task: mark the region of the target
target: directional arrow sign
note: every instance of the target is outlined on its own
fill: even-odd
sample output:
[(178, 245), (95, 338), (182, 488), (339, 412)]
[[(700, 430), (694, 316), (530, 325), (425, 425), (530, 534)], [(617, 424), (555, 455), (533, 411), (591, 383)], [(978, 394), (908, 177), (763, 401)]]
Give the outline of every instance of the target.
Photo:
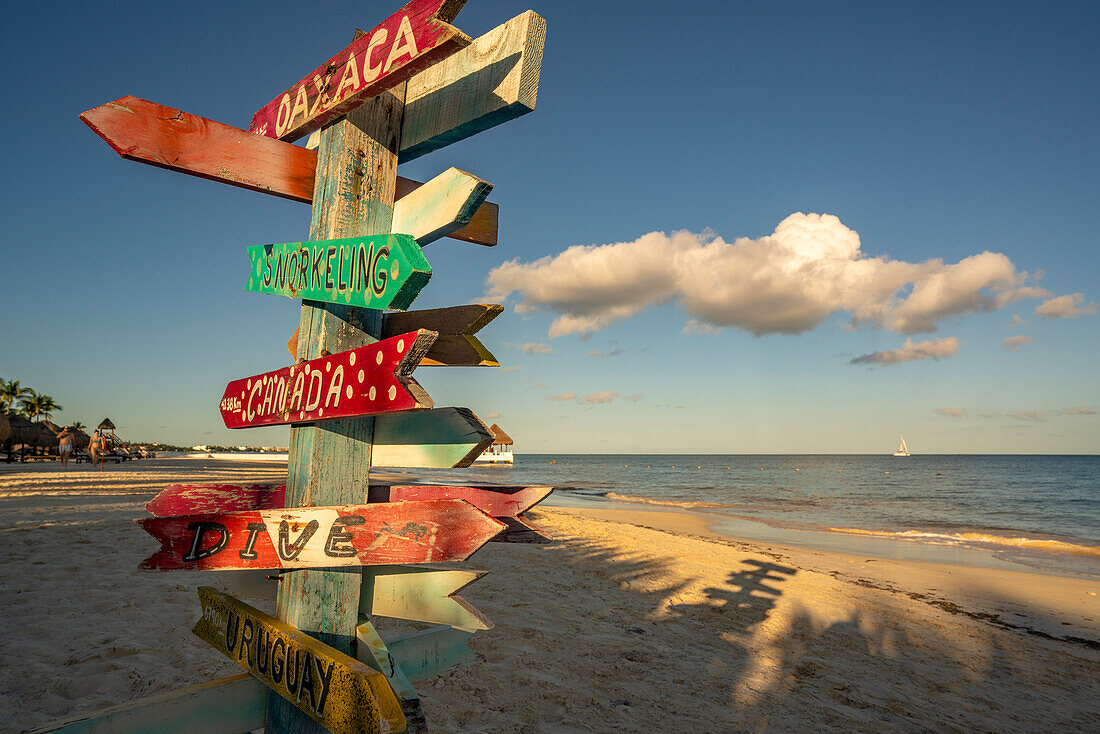
[(505, 525), (459, 499), (433, 501), (265, 510), (243, 512), (136, 519), (137, 523), (161, 542), (163, 547), (139, 566), (144, 570), (177, 570), (311, 568), (441, 562), (465, 559), (503, 529)]
[[(79, 117), (123, 158), (300, 202), (310, 203), (313, 197), (317, 160), (316, 151), (270, 138), (262, 137), (237, 128), (131, 96), (127, 96), (84, 112)], [(497, 245), (498, 206), (485, 201), (465, 226), (448, 235), (452, 238), (489, 246)], [(398, 176), (395, 195), (398, 201), (424, 184)]]
[(439, 336), (426, 356), (421, 362), (422, 366), (436, 365), (457, 366), (499, 366), (499, 362), (474, 335), (503, 311), (503, 305), (472, 304), (454, 307), (385, 314), (383, 321), (382, 336), (386, 337), (420, 328), (438, 332)]
[(375, 419), (372, 453), (372, 467), (457, 468), (468, 467), (494, 440), (486, 425), (469, 409), (453, 407), (432, 410), (381, 415)]
[(363, 586), (359, 597), (360, 613), (367, 616), (376, 615), (436, 624), (442, 624), (469, 631), (491, 629), (493, 625), (480, 611), (455, 594), (484, 575), (485, 571), (457, 570), (436, 570), (410, 566), (374, 566), (363, 570)]
[(246, 288), (251, 291), (333, 303), (341, 303), (364, 308), (405, 310), (431, 278), (431, 268), (413, 237), (406, 234), (380, 235), (295, 243), (251, 246), (248, 250), (251, 266)]
[(483, 659), (465, 645), (473, 633), (444, 625), (421, 631), (391, 636), (383, 635), (383, 639), (389, 652), (409, 680), (415, 683)]
[(340, 353), (303, 362), (271, 372), (233, 381), (228, 384), (220, 404), (223, 420), (227, 428), (239, 428), (318, 421), (391, 412), (431, 408), (434, 402), (410, 375), (435, 338), (435, 332), (420, 330)]
[[(528, 532), (536, 528), (517, 516), (544, 500), (553, 490), (552, 486), (508, 486), (371, 485), (368, 490), (367, 502), (427, 501), (441, 499), (461, 499), (519, 532)], [(276, 510), (285, 506), (285, 485), (277, 484), (233, 485), (229, 484), (177, 485), (168, 486), (146, 505), (146, 509), (156, 517), (188, 515), (230, 513), (260, 510)], [(512, 541), (503, 534), (495, 539)]]
[(546, 30), (545, 20), (532, 11), (528, 11), (478, 38), (464, 49), (410, 79), (407, 85), (400, 146), (399, 161), (403, 163), (529, 112), (535, 108)]
[(451, 168), (397, 201), (393, 208), (392, 231), (409, 233), (421, 247), (449, 235), (467, 225), (493, 188), (491, 184), (456, 168)]
[(382, 674), (285, 623), (211, 587), (198, 587), (202, 616), (192, 632), (333, 733), (338, 734), (368, 732), (379, 734), (406, 730), (406, 721), (400, 703)]
[(470, 38), (449, 24), (466, 0), (412, 0), (370, 32), (363, 35), (254, 114), (249, 130), (260, 135), (291, 141), (345, 114), (369, 98), (397, 85), (469, 44)]
[(358, 659), (383, 674), (402, 706), (410, 731), (427, 732), (427, 725), (420, 699), (415, 689), (387, 648), (386, 644), (370, 621), (366, 621), (356, 627), (356, 637), (357, 641), (356, 652)]

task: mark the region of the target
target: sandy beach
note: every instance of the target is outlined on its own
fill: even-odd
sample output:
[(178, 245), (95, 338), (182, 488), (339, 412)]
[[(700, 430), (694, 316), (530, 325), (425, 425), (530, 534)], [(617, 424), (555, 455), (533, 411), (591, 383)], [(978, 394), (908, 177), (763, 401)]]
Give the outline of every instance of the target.
[[(803, 548), (718, 534), (705, 514), (539, 506), (531, 516), (557, 539), (552, 545), (488, 544), (463, 566), (492, 572), (461, 594), (496, 624), (470, 641), (487, 661), (418, 685), (433, 732), (847, 731), (1097, 731), (1100, 706), (1100, 581), (1008, 568), (897, 560)], [(199, 610), (195, 587), (220, 584), (217, 573), (142, 573), (136, 567), (157, 545), (130, 520), (145, 515), (144, 504), (168, 483), (279, 481), (286, 473), (281, 464), (187, 459), (132, 462), (100, 472), (59, 470), (58, 465), (0, 466), (0, 526), (6, 543), (0, 581), (7, 624), (0, 639), (6, 663), (0, 673), (1, 731), (19, 731), (72, 715), (236, 673), (237, 669), (190, 632)]]

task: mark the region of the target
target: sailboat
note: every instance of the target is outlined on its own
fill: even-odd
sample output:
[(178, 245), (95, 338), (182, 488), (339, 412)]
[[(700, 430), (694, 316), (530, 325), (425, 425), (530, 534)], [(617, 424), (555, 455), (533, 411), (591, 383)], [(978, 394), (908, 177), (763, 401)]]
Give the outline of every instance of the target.
[(903, 436), (899, 434), (900, 440), (900, 445), (897, 451), (893, 452), (893, 456), (898, 457), (907, 457), (911, 455)]

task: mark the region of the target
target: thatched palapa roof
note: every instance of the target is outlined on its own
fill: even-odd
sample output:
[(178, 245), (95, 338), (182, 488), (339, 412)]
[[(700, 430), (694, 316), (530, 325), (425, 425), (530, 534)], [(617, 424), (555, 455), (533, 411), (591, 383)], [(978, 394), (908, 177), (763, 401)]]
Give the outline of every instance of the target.
[(493, 445), (511, 445), (514, 443), (510, 436), (504, 432), (505, 431), (498, 426), (500, 425), (494, 423), (490, 428), (491, 433), (494, 436)]
[(115, 430), (115, 426), (109, 418), (106, 418), (96, 427), (100, 430), (108, 429), (111, 430)]
[(38, 434), (35, 424), (23, 417), (12, 413), (10, 413), (5, 416), (10, 426), (10, 437), (13, 444), (36, 445), (35, 441)]
[(6, 415), (7, 414), (0, 414), (0, 444), (2, 444), (10, 438), (11, 434), (11, 427)]

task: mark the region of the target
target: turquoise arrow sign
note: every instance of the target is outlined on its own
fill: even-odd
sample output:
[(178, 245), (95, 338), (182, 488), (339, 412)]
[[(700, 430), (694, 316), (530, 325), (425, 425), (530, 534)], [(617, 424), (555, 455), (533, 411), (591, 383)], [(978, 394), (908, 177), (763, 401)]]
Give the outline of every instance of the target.
[(252, 246), (248, 247), (251, 269), (246, 288), (251, 291), (374, 309), (406, 310), (431, 277), (431, 268), (413, 237), (404, 233), (327, 240)]

